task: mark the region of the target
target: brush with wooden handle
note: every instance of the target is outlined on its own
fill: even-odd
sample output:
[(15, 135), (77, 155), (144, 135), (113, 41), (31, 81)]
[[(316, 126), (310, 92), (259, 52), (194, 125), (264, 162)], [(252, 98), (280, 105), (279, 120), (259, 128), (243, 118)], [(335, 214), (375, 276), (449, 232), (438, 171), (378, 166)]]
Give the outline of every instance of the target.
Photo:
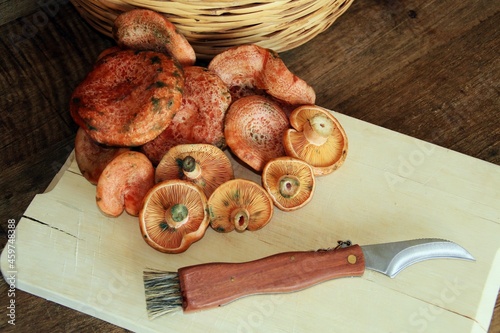
[(352, 245), (341, 242), (335, 249), (325, 250), (281, 253), (257, 260), (241, 263), (208, 263), (181, 268), (176, 272), (144, 271), (144, 278), (147, 312), (151, 319), (182, 308), (185, 313), (224, 305), (241, 297), (258, 294), (298, 291), (331, 279), (350, 276), (361, 276), (366, 268), (380, 272), (392, 277), (408, 266), (419, 261), (436, 258), (452, 258), (470, 260), (475, 260), (465, 249), (450, 241), (438, 239), (420, 239), (415, 240), (364, 246)]

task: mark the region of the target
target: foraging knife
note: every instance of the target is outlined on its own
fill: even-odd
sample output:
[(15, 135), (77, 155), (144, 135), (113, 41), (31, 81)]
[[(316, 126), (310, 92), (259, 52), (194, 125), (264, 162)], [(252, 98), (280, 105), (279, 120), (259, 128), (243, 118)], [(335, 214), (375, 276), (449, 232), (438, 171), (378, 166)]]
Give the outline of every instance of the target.
[(176, 272), (144, 271), (144, 280), (147, 310), (150, 319), (168, 312), (182, 308), (186, 312), (201, 310), (220, 306), (242, 297), (257, 294), (298, 291), (319, 283), (336, 278), (362, 276), (366, 269), (377, 271), (392, 278), (405, 268), (420, 261), (439, 258), (452, 259), (475, 260), (471, 254), (459, 245), (450, 241), (439, 239), (417, 239), (413, 240), (363, 246), (353, 245), (349, 242), (340, 242), (336, 248), (324, 250), (281, 253), (257, 260), (241, 263), (208, 263), (181, 268)]

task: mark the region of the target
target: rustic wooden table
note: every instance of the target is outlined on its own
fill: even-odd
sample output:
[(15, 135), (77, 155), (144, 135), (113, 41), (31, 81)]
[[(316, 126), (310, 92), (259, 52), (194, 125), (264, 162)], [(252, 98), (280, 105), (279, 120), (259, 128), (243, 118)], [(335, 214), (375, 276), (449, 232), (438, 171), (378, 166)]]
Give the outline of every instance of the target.
[[(427, 0), (383, 1), (358, 1), (328, 30), (305, 45), (280, 55), (291, 70), (314, 86), (318, 96), (316, 104), (495, 164), (500, 165), (500, 105), (499, 101), (500, 81), (500, 2), (484, 0), (465, 2), (450, 0)], [(68, 113), (68, 100), (72, 90), (90, 69), (99, 52), (114, 43), (87, 25), (68, 1), (25, 1), (0, 0), (0, 110), (1, 138), (0, 187), (3, 193), (0, 205), (0, 249), (5, 247), (10, 222), (19, 220), (35, 194), (43, 192), (72, 150), (76, 128)], [(0, 331), (45, 332), (95, 331), (120, 332), (125, 330), (16, 289), (16, 326), (7, 323), (8, 286), (2, 279), (0, 286)], [(498, 299), (489, 332), (500, 332), (500, 303)]]

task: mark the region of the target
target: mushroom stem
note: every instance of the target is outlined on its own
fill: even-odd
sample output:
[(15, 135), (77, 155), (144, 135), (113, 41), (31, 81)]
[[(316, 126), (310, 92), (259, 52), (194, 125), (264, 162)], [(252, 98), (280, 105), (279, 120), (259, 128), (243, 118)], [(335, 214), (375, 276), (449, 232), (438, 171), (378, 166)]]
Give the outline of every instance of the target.
[(189, 213), (188, 209), (185, 205), (181, 204), (176, 204), (171, 207), (171, 208), (166, 210), (165, 213), (165, 220), (169, 227), (173, 228), (177, 228), (183, 224), (187, 221), (189, 217)]
[(190, 179), (194, 179), (198, 178), (201, 174), (201, 169), (200, 165), (196, 162), (195, 158), (191, 156), (186, 156), (182, 161), (182, 166), (183, 172), (186, 177)]
[(307, 140), (311, 143), (318, 146), (323, 145), (327, 140), (334, 130), (335, 126), (331, 119), (329, 119), (326, 115), (322, 114), (317, 114), (308, 121), (304, 125), (303, 133)]
[(296, 176), (290, 175), (283, 175), (279, 180), (279, 191), (281, 195), (285, 198), (291, 198), (295, 196), (298, 192), (300, 188), (300, 181)]
[(250, 219), (249, 212), (245, 209), (238, 209), (232, 214), (232, 218), (236, 230), (242, 232), (246, 230), (248, 226), (249, 222), (249, 217)]

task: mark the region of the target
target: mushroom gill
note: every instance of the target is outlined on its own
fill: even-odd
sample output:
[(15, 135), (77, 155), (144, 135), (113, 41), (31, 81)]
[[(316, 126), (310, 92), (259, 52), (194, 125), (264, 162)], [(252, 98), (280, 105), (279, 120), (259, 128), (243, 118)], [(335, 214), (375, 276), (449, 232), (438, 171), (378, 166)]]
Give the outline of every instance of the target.
[(272, 160), (267, 163), (263, 170), (262, 177), (262, 181), (263, 187), (267, 190), (276, 206), (283, 211), (290, 211), (298, 209), (307, 204), (312, 198), (315, 188), (315, 179), (312, 167), (307, 163), (298, 159), (290, 157), (281, 157)]
[(290, 123), (293, 128), (285, 131), (283, 138), (284, 147), (287, 155), (293, 157), (303, 160), (312, 166), (315, 175), (317, 176), (329, 174), (342, 165), (346, 157), (348, 148), (348, 142), (346, 134), (343, 128), (336, 118), (327, 110), (321, 107), (314, 105), (305, 105), (299, 107), (292, 112), (290, 116)]
[(150, 246), (159, 251), (167, 253), (178, 253), (186, 251), (192, 244), (203, 237), (208, 226), (208, 215), (206, 209), (207, 199), (202, 190), (198, 186), (188, 181), (175, 179), (161, 182), (157, 184), (149, 191), (144, 200), (144, 204), (139, 216), (140, 226), (141, 232), (145, 240)]
[(229, 232), (235, 230), (242, 232), (246, 230), (254, 231), (262, 228), (271, 220), (273, 213), (273, 202), (269, 195), (262, 186), (252, 181), (240, 178), (236, 178), (225, 183), (217, 188), (208, 200), (208, 207), (210, 224), (213, 229), (219, 232)]

